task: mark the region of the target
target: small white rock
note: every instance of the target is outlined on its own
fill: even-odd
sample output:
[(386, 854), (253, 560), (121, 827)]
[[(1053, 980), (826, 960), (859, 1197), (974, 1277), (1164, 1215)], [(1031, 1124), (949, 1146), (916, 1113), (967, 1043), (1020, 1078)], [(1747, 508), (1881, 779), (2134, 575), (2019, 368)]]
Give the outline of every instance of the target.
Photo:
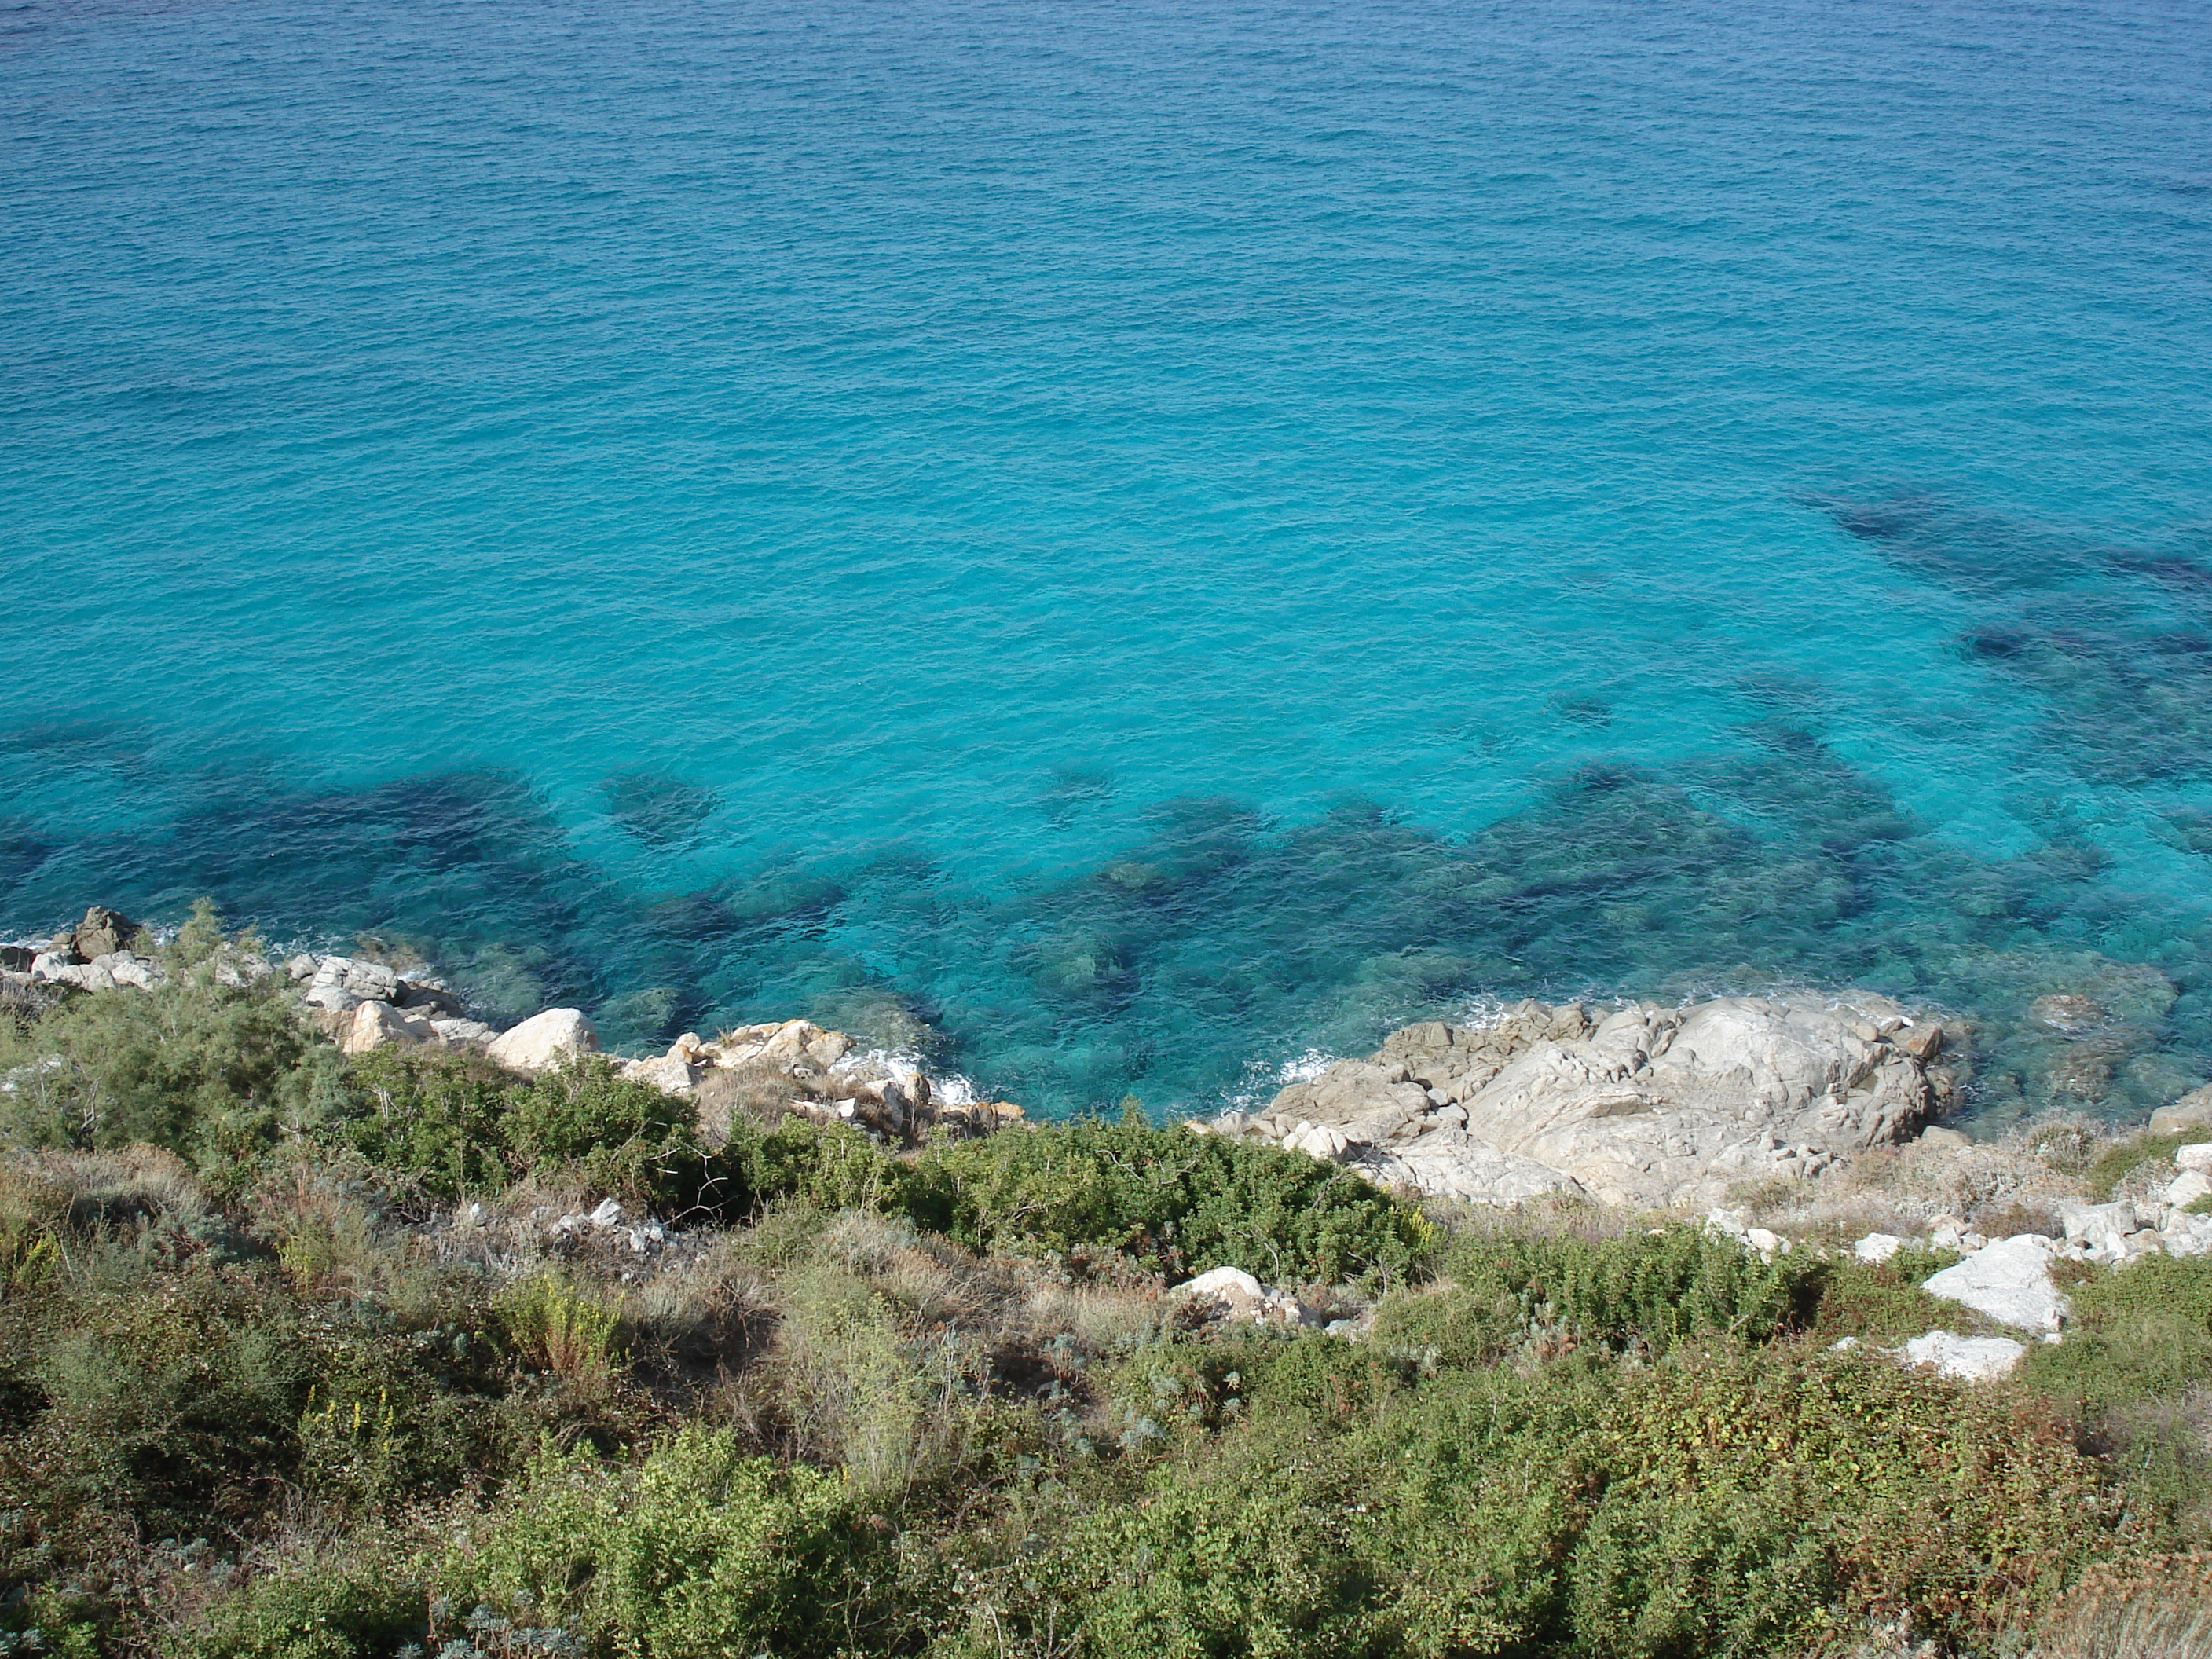
[(2189, 1168), (2184, 1170), (2166, 1188), (2163, 1194), (2165, 1202), (2178, 1208), (2186, 1206), (2212, 1192), (2212, 1177), (2198, 1169)]
[(1990, 1380), (2008, 1375), (2026, 1354), (2025, 1344), (2006, 1338), (1966, 1338), (1940, 1329), (1907, 1341), (1904, 1351), (1912, 1364), (1933, 1367), (1942, 1375), (1969, 1382)]
[(1186, 1296), (1218, 1296), (1234, 1295), (1249, 1297), (1256, 1303), (1264, 1297), (1265, 1289), (1254, 1275), (1232, 1267), (1224, 1266), (1214, 1268), (1191, 1279), (1177, 1288), (1174, 1294)]
[(2177, 1168), (2181, 1170), (2212, 1173), (2212, 1141), (2183, 1146), (2176, 1152), (2174, 1160)]
[(1877, 1264), (1887, 1261), (1904, 1248), (1905, 1241), (1899, 1237), (1875, 1232), (1862, 1238), (1853, 1246), (1853, 1255), (1861, 1263)]

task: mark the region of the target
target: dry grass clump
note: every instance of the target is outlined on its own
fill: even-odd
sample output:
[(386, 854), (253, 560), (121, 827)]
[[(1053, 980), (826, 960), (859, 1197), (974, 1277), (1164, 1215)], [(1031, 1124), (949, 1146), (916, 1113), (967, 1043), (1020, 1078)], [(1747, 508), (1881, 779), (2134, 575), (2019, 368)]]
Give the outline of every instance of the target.
[(2092, 1567), (2042, 1626), (2031, 1659), (2212, 1659), (2212, 1553), (2195, 1553), (2103, 1564)]

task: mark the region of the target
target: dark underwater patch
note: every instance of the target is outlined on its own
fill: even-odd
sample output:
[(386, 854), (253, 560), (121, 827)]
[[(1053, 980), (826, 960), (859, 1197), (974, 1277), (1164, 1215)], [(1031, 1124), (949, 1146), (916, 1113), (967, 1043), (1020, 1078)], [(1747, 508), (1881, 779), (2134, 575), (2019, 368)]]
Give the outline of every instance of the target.
[[(510, 773), (452, 771), (352, 791), (289, 793), (234, 776), (220, 805), (191, 808), (159, 832), (22, 839), (59, 843), (9, 891), (6, 926), (34, 927), (96, 898), (164, 921), (203, 892), (281, 939), (307, 929), (368, 933), (436, 961), (488, 1014), (510, 1018), (561, 1003), (586, 1007), (611, 1047), (657, 1047), (677, 1031), (800, 1013), (848, 1018), (881, 1041), (924, 1048), (991, 1089), (1048, 1112), (1106, 1105), (1132, 1092), (1156, 1108), (1211, 1105), (1269, 1056), (1364, 1048), (1395, 1024), (1452, 1012), (1471, 997), (1625, 994), (1682, 996), (1786, 983), (1866, 986), (1973, 1012), (1981, 1021), (1984, 1109), (2024, 1111), (2094, 1082), (2093, 1109), (2135, 1110), (2200, 1077), (2212, 1056), (2212, 941), (2177, 930), (2154, 964), (2133, 968), (2097, 954), (2094, 941), (2133, 913), (2102, 884), (2103, 855), (2054, 816), (2044, 847), (2021, 860), (1979, 860), (1929, 835), (1801, 720), (1773, 719), (1747, 728), (1747, 748), (1660, 771), (1612, 761), (1577, 769), (1529, 806), (1463, 838), (1436, 834), (1370, 801), (1348, 799), (1310, 822), (1278, 823), (1230, 796), (1163, 801), (1140, 838), (1098, 864), (993, 896), (966, 888), (921, 849), (891, 844), (860, 858), (778, 862), (706, 890), (645, 896), (610, 880), (574, 853), (545, 802)], [(2059, 990), (2140, 1007), (2092, 1066), (2024, 1016), (2029, 1000)]]
[(1086, 808), (1111, 799), (1115, 787), (1109, 775), (1103, 772), (1079, 768), (1055, 769), (1047, 784), (1038, 793), (1037, 803), (1050, 824), (1056, 829), (1068, 829)]
[(659, 849), (693, 843), (720, 802), (715, 792), (653, 770), (618, 771), (602, 781), (600, 787), (611, 817), (642, 844)]
[(1985, 614), (1958, 635), (1963, 658), (2030, 689), (2045, 702), (2039, 735), (2081, 775), (2096, 781), (2134, 786), (2157, 780), (2212, 776), (2212, 568), (2178, 552), (2126, 546), (1974, 509), (1932, 493), (1899, 492), (1868, 501), (1817, 500), (1841, 527), (1901, 569), (1977, 604)]
[(1547, 705), (1553, 714), (1571, 724), (1591, 730), (1603, 729), (1612, 725), (1613, 711), (1609, 704), (1598, 697), (1585, 696), (1558, 696), (1549, 700)]

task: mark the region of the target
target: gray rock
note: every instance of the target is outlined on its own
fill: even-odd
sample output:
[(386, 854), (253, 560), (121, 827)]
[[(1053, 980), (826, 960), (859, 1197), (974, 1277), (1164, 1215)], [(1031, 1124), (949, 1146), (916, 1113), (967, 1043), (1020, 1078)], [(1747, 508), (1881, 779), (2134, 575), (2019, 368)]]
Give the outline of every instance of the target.
[(442, 985), (434, 982), (400, 980), (396, 982), (396, 1006), (434, 1019), (463, 1019), (468, 1018), (468, 1011), (459, 999)]
[(1939, 1329), (1907, 1341), (1904, 1351), (1911, 1364), (1931, 1367), (1944, 1376), (1971, 1382), (1994, 1380), (2011, 1373), (2027, 1351), (2021, 1342), (2004, 1338), (1967, 1338)]
[(1634, 1004), (1593, 1020), (1583, 1006), (1522, 1003), (1484, 1025), (1455, 1029), (1436, 1021), (1396, 1031), (1371, 1058), (1340, 1062), (1283, 1090), (1255, 1123), (1259, 1132), (1393, 1181), (1480, 1202), (1510, 1203), (1546, 1192), (1586, 1192), (1608, 1204), (1653, 1208), (1714, 1204), (1735, 1183), (1772, 1177), (1812, 1178), (1854, 1152), (1908, 1137), (1929, 1108), (1922, 1063), (1882, 1037), (1904, 1027), (1903, 1012), (1884, 1000), (1863, 995), (1846, 1001), (1728, 998), (1680, 1009)]
[(96, 904), (88, 908), (82, 921), (74, 929), (74, 948), (76, 954), (88, 961), (101, 956), (128, 951), (133, 939), (143, 929), (118, 911)]
[(2191, 1128), (2212, 1126), (2212, 1084), (2207, 1084), (2181, 1097), (2172, 1103), (2153, 1112), (2148, 1127), (2150, 1133), (2160, 1135), (2178, 1133)]
[(1922, 1287), (1930, 1294), (1959, 1303), (2006, 1324), (2033, 1331), (2056, 1331), (2070, 1306), (2051, 1281), (2048, 1268), (2054, 1249), (2051, 1240), (2023, 1234), (1993, 1243), (1924, 1280)]
[(94, 958), (92, 966), (106, 969), (116, 985), (149, 990), (166, 976), (159, 963), (149, 957), (138, 957), (127, 951), (119, 951)]
[(2067, 1204), (2060, 1207), (2061, 1224), (2067, 1240), (2081, 1242), (2094, 1249), (2106, 1249), (2138, 1231), (2143, 1222), (2134, 1204), (2126, 1202), (2114, 1202), (2100, 1205)]
[(598, 1048), (597, 1033), (581, 1011), (571, 1009), (546, 1010), (507, 1031), (490, 1043), (486, 1052), (494, 1062), (517, 1071), (534, 1073)]

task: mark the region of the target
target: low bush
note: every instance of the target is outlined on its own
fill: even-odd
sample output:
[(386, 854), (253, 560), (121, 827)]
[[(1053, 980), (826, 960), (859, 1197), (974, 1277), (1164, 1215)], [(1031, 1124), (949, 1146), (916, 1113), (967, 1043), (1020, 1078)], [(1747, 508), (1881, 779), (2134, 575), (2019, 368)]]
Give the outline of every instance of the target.
[(545, 1271), (511, 1285), (496, 1296), (493, 1305), (514, 1349), (526, 1365), (572, 1383), (592, 1388), (602, 1387), (611, 1379), (616, 1359), (613, 1340), (619, 1316), (617, 1310), (588, 1287), (578, 1285), (559, 1273)]
[(1567, 1235), (1483, 1233), (1460, 1240), (1447, 1253), (1437, 1291), (1391, 1304), (1376, 1326), (1376, 1340), (1397, 1351), (1422, 1354), (1430, 1365), (1480, 1366), (1520, 1352), (1544, 1358), (1593, 1344), (1607, 1351), (1662, 1354), (1685, 1339), (1723, 1337), (1759, 1342), (1808, 1321), (1816, 1308), (1825, 1269), (1808, 1255), (1784, 1254), (1765, 1261), (1735, 1239), (1692, 1225), (1678, 1225), (1599, 1241)]
[(1379, 1287), (1404, 1281), (1427, 1263), (1439, 1238), (1431, 1222), (1352, 1171), (1296, 1153), (1152, 1125), (1132, 1113), (1119, 1121), (1083, 1120), (1041, 1133), (1009, 1133), (926, 1153), (915, 1172), (905, 1208), (913, 1219), (978, 1249), (1066, 1251), (1088, 1245), (1121, 1252), (1174, 1279), (1226, 1264), (1278, 1284), (1322, 1283), (1355, 1279)]
[(379, 1659), (422, 1651), (429, 1632), (430, 1597), (424, 1586), (425, 1573), (414, 1552), (378, 1533), (355, 1533), (341, 1545), (307, 1547), (296, 1552), (275, 1570), (256, 1577), (238, 1594), (219, 1600), (204, 1620), (173, 1635), (173, 1659)]
[(2212, 1383), (2212, 1258), (2151, 1255), (2081, 1282), (2071, 1289), (2072, 1327), (2064, 1343), (2036, 1345), (2022, 1373), (2028, 1385), (2076, 1413), (2090, 1417), (2116, 1407)]
[(1728, 1348), (1705, 1354), (1687, 1348), (1647, 1369), (1579, 1358), (1530, 1371), (1494, 1368), (1453, 1372), (1396, 1395), (1354, 1432), (1330, 1435), (1295, 1408), (1258, 1407), (1211, 1457), (1164, 1456), (1144, 1498), (1084, 1515), (1041, 1558), (1004, 1571), (956, 1646), (986, 1654), (1011, 1626), (1028, 1650), (1092, 1655), (1423, 1655), (1550, 1652), (1649, 1659), (1676, 1655), (1802, 1655), (1875, 1618), (1903, 1614), (1940, 1642), (1972, 1647), (2047, 1605), (2076, 1570), (2123, 1539), (2124, 1510), (2094, 1462), (2072, 1449), (2061, 1420), (2008, 1397), (1917, 1379), (1879, 1361)]
[(313, 1128), (343, 1107), (338, 1054), (307, 1029), (271, 979), (240, 983), (226, 965), (229, 947), (212, 909), (204, 902), (162, 955), (167, 977), (150, 991), (123, 995), (75, 993), (27, 1025), (0, 1014), (0, 1073), (9, 1073), (13, 1087), (0, 1096), (0, 1146), (94, 1149), (146, 1143), (187, 1154), (206, 1170), (231, 1169), (283, 1137)]
[(848, 1515), (842, 1482), (807, 1468), (780, 1469), (768, 1459), (747, 1455), (732, 1435), (696, 1427), (684, 1430), (633, 1466), (604, 1463), (587, 1452), (544, 1451), (440, 1569), (441, 1589), (454, 1606), (483, 1604), (513, 1624), (565, 1631), (589, 1650), (647, 1659), (700, 1659), (718, 1655), (825, 1655), (866, 1650), (866, 1632), (884, 1614), (870, 1593), (888, 1574), (869, 1567), (883, 1555), (883, 1537)]
[(331, 1138), (357, 1152), (378, 1170), (432, 1197), (449, 1200), (469, 1193), (495, 1194), (514, 1177), (503, 1121), (516, 1085), (512, 1077), (478, 1054), (387, 1048), (356, 1058), (346, 1079), (353, 1108), (331, 1130)]

